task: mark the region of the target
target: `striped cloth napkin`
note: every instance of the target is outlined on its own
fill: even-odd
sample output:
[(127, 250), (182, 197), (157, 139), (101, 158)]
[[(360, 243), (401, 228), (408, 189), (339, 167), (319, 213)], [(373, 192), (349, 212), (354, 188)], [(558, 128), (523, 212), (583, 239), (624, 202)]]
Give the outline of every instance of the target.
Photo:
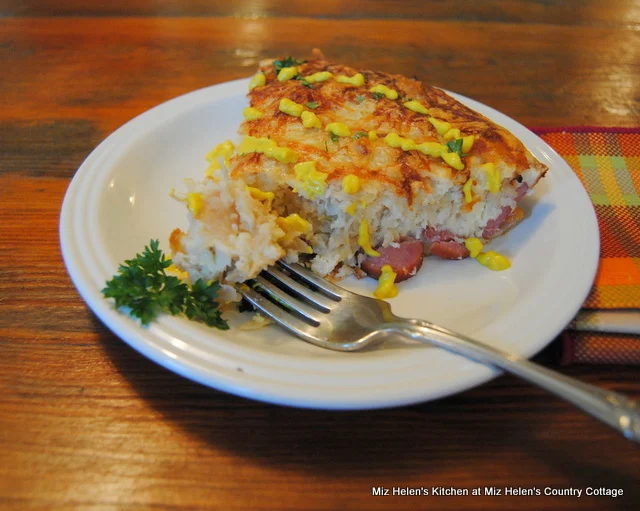
[(585, 187), (594, 205), (599, 224), (601, 240), (600, 264), (594, 285), (580, 312), (558, 340), (563, 364), (640, 364), (640, 128), (611, 128), (573, 127), (569, 128), (537, 129), (533, 130), (559, 153), (573, 169)]

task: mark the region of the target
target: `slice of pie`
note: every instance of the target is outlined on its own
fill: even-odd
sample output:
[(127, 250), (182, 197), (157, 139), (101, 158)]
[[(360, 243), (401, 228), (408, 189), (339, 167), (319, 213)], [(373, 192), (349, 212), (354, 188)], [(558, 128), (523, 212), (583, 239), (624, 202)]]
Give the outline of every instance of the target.
[[(187, 232), (174, 231), (171, 243), (176, 263), (195, 277), (218, 278), (235, 283), (253, 277), (260, 269), (282, 257), (295, 261), (304, 252), (312, 269), (320, 275), (338, 277), (365, 272), (377, 278), (383, 270), (394, 273), (396, 282), (414, 275), (422, 262), (423, 252), (454, 260), (477, 255), (482, 246), (517, 222), (522, 216), (516, 204), (548, 170), (508, 131), (434, 87), (406, 77), (329, 63), (317, 49), (308, 61), (285, 58), (263, 62), (250, 84), (250, 106), (244, 111), (245, 119), (238, 132), (244, 137), (234, 148), (229, 141), (213, 150), (210, 173), (203, 183), (191, 184), (190, 193), (180, 197), (190, 204), (191, 222)], [(215, 157), (225, 157), (226, 165)]]

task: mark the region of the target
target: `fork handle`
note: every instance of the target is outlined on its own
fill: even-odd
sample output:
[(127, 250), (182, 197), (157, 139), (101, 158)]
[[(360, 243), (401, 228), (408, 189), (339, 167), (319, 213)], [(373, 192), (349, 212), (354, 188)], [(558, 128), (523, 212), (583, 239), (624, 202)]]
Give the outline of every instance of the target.
[(395, 332), (417, 341), (428, 343), (489, 366), (502, 369), (547, 390), (551, 393), (564, 399), (622, 433), (626, 438), (640, 443), (640, 408), (637, 402), (622, 394), (605, 390), (579, 381), (556, 372), (522, 358), (487, 345), (457, 333), (422, 320), (404, 319), (398, 318), (384, 330)]

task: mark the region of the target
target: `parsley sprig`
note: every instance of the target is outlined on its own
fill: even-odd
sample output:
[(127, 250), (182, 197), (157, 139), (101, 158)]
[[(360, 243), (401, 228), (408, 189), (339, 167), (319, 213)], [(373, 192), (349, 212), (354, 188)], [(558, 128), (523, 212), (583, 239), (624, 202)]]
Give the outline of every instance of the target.
[(216, 282), (205, 283), (201, 278), (191, 286), (181, 281), (176, 276), (167, 275), (166, 270), (172, 263), (159, 248), (159, 240), (151, 240), (142, 253), (120, 265), (117, 275), (107, 282), (102, 292), (105, 297), (114, 299), (116, 308), (129, 307), (131, 315), (139, 319), (143, 325), (148, 325), (162, 310), (172, 315), (183, 314), (193, 320), (199, 320), (210, 326), (226, 331), (229, 327), (222, 318), (216, 300), (220, 285)]

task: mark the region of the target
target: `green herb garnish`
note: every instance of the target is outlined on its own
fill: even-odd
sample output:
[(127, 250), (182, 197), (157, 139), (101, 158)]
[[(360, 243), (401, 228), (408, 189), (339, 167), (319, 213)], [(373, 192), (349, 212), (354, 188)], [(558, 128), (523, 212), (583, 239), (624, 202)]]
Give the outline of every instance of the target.
[(357, 95), (356, 98), (357, 100), (360, 104), (364, 102), (365, 98), (365, 96), (363, 95)]
[(373, 98), (376, 100), (378, 100), (386, 96), (385, 95), (385, 94), (378, 92), (374, 92), (373, 94)]
[(309, 82), (304, 78), (300, 75), (297, 75), (295, 79), (301, 82), (302, 85), (311, 89), (315, 89), (314, 88), (310, 82)]
[(451, 140), (447, 142), (447, 146), (449, 150), (450, 153), (457, 153), (461, 158), (470, 155), (467, 153), (463, 153), (462, 150), (463, 143), (463, 139), (457, 139), (455, 140)]
[(324, 142), (325, 146), (325, 150), (326, 152), (330, 151), (328, 149), (328, 145), (326, 141)]
[(339, 136), (335, 134), (331, 134), (331, 136), (330, 137), (333, 142), (338, 142), (339, 138)]
[(199, 320), (210, 326), (226, 331), (229, 327), (221, 316), (216, 299), (219, 288), (218, 282), (205, 283), (201, 278), (191, 286), (183, 282), (175, 276), (167, 275), (166, 270), (172, 263), (159, 248), (159, 240), (151, 240), (149, 246), (145, 246), (144, 251), (133, 259), (127, 260), (118, 268), (118, 274), (108, 281), (102, 292), (105, 297), (114, 299), (116, 308), (129, 307), (131, 315), (139, 319), (143, 325), (147, 325), (163, 311), (173, 315), (184, 314), (190, 319)]
[(290, 56), (289, 56), (284, 59), (280, 60), (275, 60), (273, 64), (275, 68), (278, 73), (281, 69), (289, 67), (297, 66), (304, 63), (305, 61), (296, 59)]
[(319, 103), (315, 101), (311, 101), (313, 102), (306, 102), (305, 104), (308, 108), (313, 109), (317, 108), (319, 105)]
[[(207, 325), (223, 330), (229, 329), (228, 325), (222, 318), (218, 308), (218, 304), (215, 300), (217, 297), (220, 286), (218, 282), (212, 281), (206, 284), (202, 279), (198, 279), (191, 287), (190, 292), (188, 293), (184, 311), (185, 315), (191, 320), (196, 320), (204, 322)], [(184, 282), (182, 285), (187, 286)]]
[(363, 137), (367, 136), (367, 132), (361, 131), (362, 132), (358, 132), (351, 137), (355, 140), (356, 140)]

